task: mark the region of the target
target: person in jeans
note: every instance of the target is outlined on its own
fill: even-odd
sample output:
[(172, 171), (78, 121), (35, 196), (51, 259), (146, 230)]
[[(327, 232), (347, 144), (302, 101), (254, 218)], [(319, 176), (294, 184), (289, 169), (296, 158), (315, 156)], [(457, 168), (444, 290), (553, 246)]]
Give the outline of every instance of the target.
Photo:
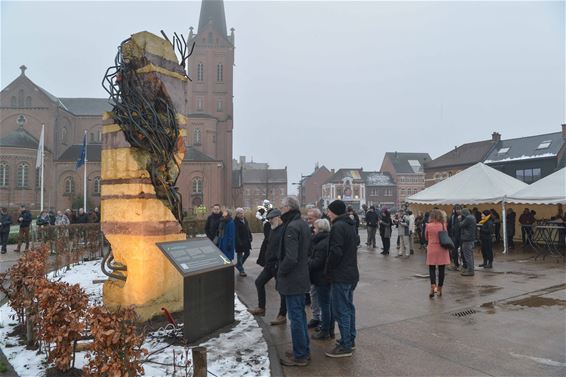
[[(316, 328), (320, 325), (321, 321), (321, 312), (318, 300), (318, 292), (314, 284), (312, 284), (309, 292), (307, 295), (307, 306), (309, 301), (312, 313), (312, 318), (308, 324), (308, 328)], [(321, 218), (322, 214), (318, 208), (311, 208), (307, 210), (307, 222), (311, 230), (311, 234), (315, 235), (314, 234), (314, 224), (317, 220)], [(312, 242), (311, 247), (309, 251), (309, 259), (312, 255)]]
[(292, 197), (286, 197), (282, 203), (281, 210), (283, 223), (282, 238), (279, 254), (276, 286), (279, 293), (285, 296), (289, 319), (291, 323), (291, 333), (293, 348), (292, 352), (286, 353), (284, 358), (280, 360), (282, 365), (289, 366), (307, 366), (310, 359), (309, 339), (305, 309), (305, 295), (310, 289), (310, 282), (308, 268), (308, 255), (311, 239), (311, 234), (308, 224), (302, 220), (298, 200)]
[(368, 236), (367, 240), (366, 245), (374, 249), (376, 246), (376, 238), (377, 228), (379, 220), (378, 215), (375, 210), (375, 207), (372, 205), (366, 213), (365, 218), (367, 228)]
[[(282, 228), (281, 212), (277, 209), (272, 209), (267, 213), (266, 218), (271, 227), (266, 244), (265, 259), (264, 268), (255, 281), (258, 297), (258, 307), (248, 310), (252, 315), (265, 316), (266, 300), (266, 293), (265, 286), (272, 278), (276, 277), (277, 271), (277, 264), (279, 251), (282, 235)], [(284, 324), (286, 321), (287, 310), (284, 296), (280, 294), (280, 305), (278, 314), (276, 319), (270, 323), (272, 325)]]
[(467, 268), (460, 274), (464, 276), (474, 276), (474, 256), (473, 252), (476, 236), (476, 221), (475, 216), (472, 215), (469, 209), (465, 208), (461, 210), (461, 214), (459, 217), (459, 221), (460, 239), (462, 252), (463, 264)]
[(231, 262), (234, 259), (235, 249), (235, 225), (233, 219), (232, 219), (230, 210), (225, 209), (222, 215), (222, 219), (219, 225), (218, 232), (218, 247), (225, 255)]
[(239, 275), (243, 277), (247, 276), (243, 266), (248, 257), (249, 257), (251, 248), (252, 236), (247, 220), (245, 218), (245, 214), (243, 208), (237, 208), (236, 211), (235, 225), (236, 241), (236, 247), (237, 261), (236, 268), (239, 272)]
[(29, 242), (30, 234), (29, 236), (30, 227), (32, 220), (32, 216), (30, 210), (29, 212), (23, 204), (20, 208), (20, 213), (18, 217), (18, 222), (20, 226), (18, 238), (18, 244), (17, 248), (14, 252), (20, 252), (22, 243), (25, 241), (25, 251), (29, 251)]
[(326, 356), (334, 358), (350, 357), (355, 346), (356, 331), (355, 326), (355, 307), (353, 301), (353, 292), (359, 280), (359, 274), (357, 262), (357, 237), (354, 227), (354, 223), (346, 213), (346, 204), (340, 200), (336, 200), (328, 205), (328, 215), (332, 222), (332, 226), (329, 238), (329, 247), (326, 271), (331, 283), (331, 295), (333, 316), (338, 323), (341, 337), (332, 351), (326, 352)]
[(312, 335), (311, 339), (320, 340), (324, 340), (328, 339), (334, 335), (334, 323), (331, 313), (331, 304), (330, 283), (324, 271), (328, 255), (330, 224), (327, 219), (319, 219), (314, 222), (314, 234), (312, 240), (311, 254), (308, 261), (311, 282), (317, 291), (317, 295), (321, 313), (321, 319), (320, 330)]
[(8, 213), (7, 208), (1, 208), (0, 213), (0, 235), (1, 253), (4, 254), (7, 252), (7, 244), (9, 236), (11, 226), (12, 222), (10, 215)]

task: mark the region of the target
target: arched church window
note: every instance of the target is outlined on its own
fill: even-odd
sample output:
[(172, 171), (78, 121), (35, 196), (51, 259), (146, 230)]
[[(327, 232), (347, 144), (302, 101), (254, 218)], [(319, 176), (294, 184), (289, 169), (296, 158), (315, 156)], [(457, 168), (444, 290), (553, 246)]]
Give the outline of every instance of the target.
[(66, 177), (64, 181), (65, 187), (65, 193), (67, 194), (71, 194), (75, 192), (75, 183), (73, 177), (69, 176), (67, 177)]
[(23, 89), (20, 89), (18, 92), (18, 107), (23, 108), (24, 106), (24, 93)]
[(93, 192), (96, 194), (100, 194), (101, 190), (101, 177), (98, 176), (94, 178), (94, 188)]
[(17, 107), (17, 100), (16, 96), (12, 96), (11, 99), (11, 107)]
[(203, 186), (203, 182), (201, 177), (194, 177), (192, 181), (192, 193), (195, 194), (201, 194), (202, 192)]
[(9, 167), (7, 163), (5, 162), (1, 162), (0, 165), (0, 187), (7, 187), (9, 182), (8, 177), (9, 171)]
[(18, 165), (17, 174), (17, 187), (19, 188), (23, 188), (28, 187), (29, 181), (29, 165), (27, 162), (23, 162)]
[(194, 145), (201, 145), (201, 130), (200, 128), (196, 128), (194, 132)]
[(31, 96), (27, 96), (26, 99), (26, 107), (32, 107), (32, 100)]

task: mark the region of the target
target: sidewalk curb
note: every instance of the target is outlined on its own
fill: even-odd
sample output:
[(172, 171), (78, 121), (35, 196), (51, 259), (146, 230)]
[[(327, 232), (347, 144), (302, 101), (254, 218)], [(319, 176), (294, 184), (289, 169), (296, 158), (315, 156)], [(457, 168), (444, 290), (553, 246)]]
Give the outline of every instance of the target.
[[(282, 368), (280, 363), (280, 359), (276, 347), (269, 330), (269, 325), (265, 323), (262, 319), (258, 319), (255, 315), (254, 318), (262, 330), (263, 336), (267, 344), (268, 348), (268, 352), (270, 363), (270, 370), (271, 376), (276, 377), (284, 377), (285, 375)], [(238, 298), (248, 309), (248, 305), (242, 297), (238, 294)]]

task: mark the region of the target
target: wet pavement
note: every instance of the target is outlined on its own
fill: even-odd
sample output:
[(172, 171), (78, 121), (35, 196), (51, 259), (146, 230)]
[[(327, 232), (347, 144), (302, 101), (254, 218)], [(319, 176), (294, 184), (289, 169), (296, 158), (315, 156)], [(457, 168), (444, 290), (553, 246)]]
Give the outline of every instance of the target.
[[(289, 325), (270, 326), (269, 322), (276, 317), (279, 299), (273, 281), (268, 283), (267, 313), (265, 317), (257, 317), (269, 346), (273, 376), (504, 376), (566, 376), (566, 265), (560, 260), (549, 258), (544, 261), (533, 261), (534, 252), (529, 250), (504, 255), (496, 253), (493, 270), (477, 269), (474, 277), (463, 277), (457, 272), (447, 271), (443, 295), (429, 300), (428, 293), (430, 288), (424, 250), (416, 249), (411, 258), (395, 258), (395, 245), (390, 256), (382, 256), (379, 249), (369, 249), (363, 246), (357, 250), (361, 279), (355, 293), (356, 317), (358, 333), (356, 340), (357, 348), (352, 358), (328, 359), (323, 353), (333, 347), (333, 341), (311, 341), (312, 360), (308, 368), (282, 367), (278, 364), (278, 358), (291, 348)], [(255, 263), (262, 239), (262, 234), (254, 234), (253, 251), (245, 265), (248, 277), (236, 277), (236, 289), (242, 301), (252, 308), (258, 303), (254, 280), (262, 268)], [(13, 253), (13, 245), (6, 254), (0, 255), (0, 272), (4, 271), (17, 261), (19, 254)], [(482, 257), (477, 249), (475, 259), (477, 265)], [(366, 240), (362, 230), (362, 246)]]
[[(355, 291), (356, 321), (358, 332), (356, 340), (357, 349), (352, 358), (328, 359), (323, 353), (333, 347), (333, 341), (311, 341), (312, 360), (309, 366), (302, 368), (273, 366), (272, 375), (301, 376), (481, 376), (485, 375), (528, 376), (566, 376), (566, 265), (560, 260), (533, 261), (534, 251), (516, 251), (507, 256), (496, 252), (493, 270), (478, 269), (474, 277), (462, 277), (459, 272), (447, 271), (443, 297), (428, 298), (430, 288), (424, 250), (416, 249), (414, 255), (407, 259), (379, 255), (380, 249), (369, 249), (363, 246), (357, 250), (361, 279)], [(258, 318), (272, 351), (272, 362), (277, 362), (279, 356), (291, 349), (289, 325), (269, 326), (269, 322), (276, 316), (279, 302), (273, 280), (268, 285), (267, 315)], [(254, 308), (258, 304), (254, 280), (262, 269), (255, 263), (263, 235), (255, 234), (252, 254), (246, 264), (247, 277), (236, 277), (237, 291), (243, 302)], [(475, 255), (476, 264), (482, 259), (478, 248)], [(366, 240), (362, 231), (362, 246)], [(392, 254), (397, 253), (393, 245)]]

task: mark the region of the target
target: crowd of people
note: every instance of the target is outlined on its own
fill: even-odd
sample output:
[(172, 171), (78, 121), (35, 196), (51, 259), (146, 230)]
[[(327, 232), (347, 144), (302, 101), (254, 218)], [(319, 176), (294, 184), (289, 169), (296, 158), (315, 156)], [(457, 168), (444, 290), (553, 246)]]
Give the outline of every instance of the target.
[[(24, 205), (21, 205), (16, 222), (12, 222), (12, 217), (8, 212), (7, 208), (0, 208), (0, 237), (1, 249), (0, 253), (5, 254), (7, 251), (7, 245), (10, 232), (10, 227), (15, 224), (19, 224), (18, 241), (17, 248), (13, 251), (20, 253), (22, 244), (26, 245), (24, 251), (28, 251), (30, 242), (30, 230), (32, 226), (33, 218), (31, 211)], [(75, 224), (100, 223), (100, 213), (98, 207), (87, 212), (81, 207), (77, 212), (70, 209), (63, 211), (46, 210), (42, 211), (36, 219), (36, 225), (39, 231), (50, 226), (55, 226)]]
[[(270, 325), (280, 325), (290, 321), (293, 348), (280, 363), (289, 366), (306, 366), (310, 359), (310, 340), (323, 341), (335, 338), (336, 323), (341, 337), (325, 355), (334, 358), (351, 356), (355, 347), (355, 308), (352, 297), (359, 279), (357, 252), (360, 243), (359, 228), (364, 221), (367, 229), (367, 248), (374, 249), (378, 246), (377, 237), (381, 238), (382, 256), (390, 255), (392, 231), (397, 228), (396, 257), (406, 259), (415, 253), (415, 244), (426, 250), (426, 263), (429, 267), (430, 287), (429, 298), (442, 297), (446, 268), (460, 272), (462, 276), (475, 276), (474, 247), (481, 246), (482, 263), (476, 267), (492, 269), (494, 261), (493, 244), (501, 241), (502, 218), (495, 209), (482, 211), (454, 206), (450, 215), (436, 207), (429, 212), (415, 214), (407, 208), (391, 213), (387, 208), (365, 207), (360, 214), (340, 200), (330, 203), (324, 213), (317, 208), (309, 208), (303, 220), (297, 199), (290, 197), (284, 200), (280, 208), (273, 208), (267, 200), (259, 207), (256, 217), (262, 222), (264, 236), (257, 262), (263, 268), (255, 281), (258, 299), (258, 306), (247, 310), (255, 316), (266, 316), (266, 284), (274, 278), (279, 296), (279, 310)], [(242, 208), (236, 209), (234, 219), (229, 209), (221, 210), (220, 205), (215, 205), (206, 223), (206, 234), (230, 260), (236, 259), (236, 267), (241, 278), (247, 276), (244, 265), (252, 247), (252, 233)], [(529, 243), (536, 213), (526, 209), (519, 219), (524, 244)], [(509, 247), (514, 248), (516, 215), (512, 208), (507, 210), (505, 220)], [(307, 322), (305, 309), (309, 304), (313, 318)], [(309, 328), (314, 330), (309, 337)]]
[[(349, 357), (355, 348), (356, 329), (355, 324), (355, 308), (353, 300), (354, 291), (359, 279), (357, 259), (357, 249), (360, 241), (358, 230), (360, 221), (358, 216), (340, 200), (333, 201), (324, 215), (316, 208), (308, 209), (306, 221), (302, 218), (298, 201), (291, 196), (283, 200), (280, 208), (272, 208), (271, 203), (264, 203), (264, 208), (258, 211), (258, 217), (263, 223), (264, 236), (257, 262), (263, 268), (255, 281), (258, 297), (258, 307), (248, 309), (253, 315), (264, 316), (266, 312), (266, 285), (271, 279), (275, 279), (280, 298), (278, 315), (270, 324), (275, 325), (285, 324), (289, 318), (293, 348), (280, 362), (285, 366), (307, 366), (310, 360), (310, 340), (321, 341), (334, 339), (336, 323), (340, 333), (340, 338), (333, 347), (326, 352), (326, 356), (334, 358)], [(236, 216), (233, 220), (229, 209), (221, 210), (219, 205), (215, 205), (205, 225), (206, 234), (230, 260), (234, 260), (240, 276), (245, 277), (244, 264), (251, 249), (252, 235), (242, 208), (235, 209)], [(307, 323), (306, 310), (309, 300), (313, 316)], [(316, 330), (309, 337), (309, 328)]]

